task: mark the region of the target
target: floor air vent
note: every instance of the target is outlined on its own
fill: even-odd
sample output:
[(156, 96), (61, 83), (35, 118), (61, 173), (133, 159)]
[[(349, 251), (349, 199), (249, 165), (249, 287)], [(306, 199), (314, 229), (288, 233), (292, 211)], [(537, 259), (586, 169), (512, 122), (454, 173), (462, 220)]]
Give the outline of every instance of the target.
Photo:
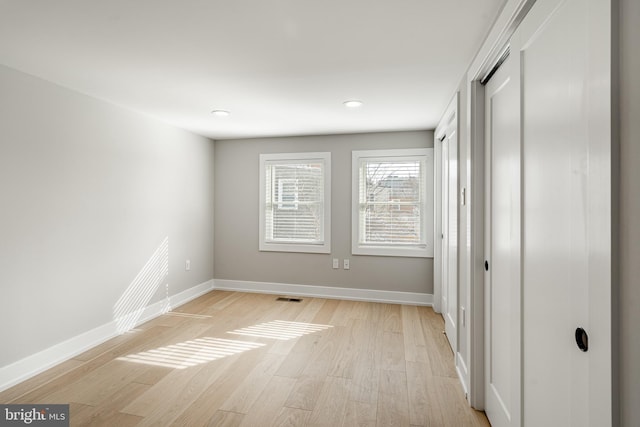
[(279, 297), (275, 300), (277, 301), (294, 302), (300, 302), (303, 300), (300, 298), (282, 297)]

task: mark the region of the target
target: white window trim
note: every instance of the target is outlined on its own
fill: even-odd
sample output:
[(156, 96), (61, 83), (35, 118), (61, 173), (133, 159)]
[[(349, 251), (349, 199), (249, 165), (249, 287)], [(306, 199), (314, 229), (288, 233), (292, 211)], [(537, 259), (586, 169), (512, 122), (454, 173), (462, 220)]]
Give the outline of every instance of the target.
[[(259, 201), (259, 251), (289, 252), (312, 253), (331, 253), (331, 152), (309, 152), (307, 153), (289, 153), (261, 154), (259, 172), (260, 176)], [(265, 235), (266, 175), (265, 163), (269, 161), (280, 161), (294, 163), (297, 161), (302, 161), (307, 162), (313, 160), (318, 160), (324, 162), (324, 190), (323, 213), (323, 243), (279, 242), (269, 242), (265, 240)]]
[[(433, 148), (413, 149), (369, 150), (352, 151), (352, 219), (351, 223), (352, 235), (352, 255), (358, 255), (410, 257), (433, 257), (434, 248), (433, 229), (433, 175)], [(359, 234), (360, 230), (360, 219), (359, 215), (360, 203), (359, 184), (360, 176), (359, 165), (361, 159), (376, 160), (389, 160), (389, 158), (396, 158), (400, 160), (420, 156), (426, 157), (426, 166), (422, 187), (424, 192), (422, 197), (423, 209), (422, 227), (425, 234), (426, 246), (394, 244), (390, 245), (382, 244), (360, 244)]]

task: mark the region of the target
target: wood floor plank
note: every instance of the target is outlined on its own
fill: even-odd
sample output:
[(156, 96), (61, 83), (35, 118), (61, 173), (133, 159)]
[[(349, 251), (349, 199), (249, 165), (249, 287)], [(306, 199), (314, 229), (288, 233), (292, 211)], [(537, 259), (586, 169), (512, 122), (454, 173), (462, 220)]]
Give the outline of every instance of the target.
[(342, 425), (344, 427), (375, 427), (377, 419), (377, 405), (375, 404), (359, 402), (350, 400), (347, 403), (345, 416)]
[(223, 300), (229, 301), (239, 297), (236, 292), (220, 290), (214, 290), (186, 303), (181, 306), (176, 308), (174, 311), (197, 314), (205, 314), (213, 309), (221, 309), (224, 307), (224, 303), (220, 304)]
[(194, 316), (190, 318), (185, 314), (182, 315), (165, 313), (152, 320), (151, 326), (162, 326), (170, 328), (178, 328), (185, 324), (190, 323), (191, 320), (195, 319), (204, 320), (201, 316), (200, 318)]
[(122, 427), (131, 427), (138, 426), (143, 419), (140, 417), (127, 414), (119, 413), (115, 412), (104, 418), (97, 419), (85, 424), (84, 423), (72, 424), (74, 426), (106, 427), (111, 427), (115, 426)]
[(432, 370), (432, 374), (438, 376), (445, 376), (451, 378), (457, 378), (457, 374), (455, 368), (455, 366), (452, 362), (454, 356), (450, 346), (446, 337), (443, 333), (434, 338), (428, 347), (435, 350), (428, 353), (429, 359), (429, 364)]
[(290, 350), (285, 359), (276, 373), (276, 375), (294, 378), (299, 378), (302, 374), (309, 363), (310, 357), (311, 359), (319, 345), (321, 345), (323, 334), (329, 333), (325, 331), (322, 331), (317, 333), (306, 335), (299, 338), (295, 344)]
[(308, 364), (308, 360), (312, 353), (290, 352), (286, 357), (285, 361), (281, 364), (279, 369), (275, 375), (292, 378), (300, 378)]
[(334, 313), (329, 323), (330, 324), (336, 326), (347, 326), (349, 319), (351, 319), (352, 311), (354, 308), (355, 304), (353, 301), (343, 300), (339, 302), (339, 304)]
[(452, 353), (445, 336), (443, 319), (430, 308), (366, 302), (305, 298), (299, 303), (276, 302), (275, 296), (224, 291), (213, 291), (1, 393), (0, 401), (11, 403), (70, 403), (72, 425), (136, 426), (163, 425), (190, 426), (308, 426), (315, 425), (348, 426), (489, 426), (484, 413), (472, 410), (467, 403), (455, 370)]
[(149, 389), (149, 385), (134, 383), (130, 383), (110, 399), (109, 404), (100, 405), (96, 407), (85, 406), (85, 408), (91, 408), (90, 410), (76, 411), (70, 409), (70, 424), (74, 426), (79, 425), (120, 425), (113, 423), (125, 420), (128, 424), (135, 421), (134, 425), (141, 421), (143, 417), (135, 416), (126, 416), (119, 411), (132, 400), (139, 396)]
[(377, 403), (380, 374), (380, 370), (374, 363), (362, 363), (364, 364), (359, 364), (355, 371), (351, 386), (350, 399), (357, 402), (374, 404)]
[(381, 355), (380, 368), (387, 370), (405, 371), (406, 369), (404, 346), (404, 339), (402, 333), (384, 332), (383, 335), (382, 346), (379, 350)]
[(150, 326), (145, 330), (137, 328), (117, 336), (82, 353), (73, 357), (73, 360), (84, 362), (89, 361), (128, 342), (136, 342), (140, 335), (149, 335), (154, 333), (154, 330), (162, 330), (169, 331), (170, 327), (161, 326), (156, 328), (155, 326)]
[[(148, 391), (125, 407), (122, 412), (145, 417), (145, 422), (141, 425), (150, 425), (160, 420), (170, 422), (179, 417), (193, 401), (199, 397), (222, 375), (238, 362), (239, 356), (230, 356), (199, 366), (186, 369), (177, 369), (173, 371), (152, 387)], [(246, 375), (260, 359), (259, 353), (253, 353), (245, 368)]]
[(308, 410), (313, 410), (321, 391), (321, 388), (337, 353), (345, 333), (345, 327), (337, 326), (327, 330), (319, 339), (317, 348), (309, 358), (305, 367), (287, 401), (286, 406)]
[(406, 372), (402, 372), (387, 370), (382, 370), (380, 377), (379, 396), (377, 410), (377, 426), (383, 426), (387, 427), (398, 426), (410, 426), (409, 415), (408, 390), (406, 376)]
[(161, 380), (172, 371), (172, 368), (165, 367), (161, 366), (156, 366), (148, 365), (141, 374), (136, 377), (132, 379), (133, 382), (150, 385), (154, 385)]
[(292, 408), (301, 409), (310, 411), (314, 409), (324, 384), (324, 379), (319, 377), (309, 376), (302, 376), (296, 380), (296, 382), (285, 403), (285, 406)]
[(85, 362), (73, 359), (69, 359), (57, 365), (50, 369), (45, 371), (41, 374), (33, 377), (15, 386), (0, 393), (0, 402), (5, 402), (10, 403), (18, 400), (23, 396), (29, 393), (33, 390), (41, 387), (60, 377), (70, 371), (80, 367)]
[[(239, 299), (246, 295), (242, 293), (237, 292), (225, 291), (214, 291), (212, 292), (219, 292), (222, 298), (209, 305), (207, 308), (199, 310), (199, 314), (207, 314), (213, 312), (220, 311), (224, 310)], [(192, 303), (197, 305), (198, 301), (197, 300), (193, 300)]]
[(322, 378), (328, 374), (334, 359), (346, 334), (346, 327), (335, 326), (325, 331), (319, 336), (318, 344), (307, 364), (303, 372), (303, 375)]
[(459, 425), (489, 427), (490, 425), (484, 414), (472, 409), (467, 405), (462, 388), (459, 382), (456, 378), (442, 377), (434, 377), (434, 385), (438, 394), (438, 400), (443, 414), (444, 425), (450, 425), (453, 423), (459, 423)]
[(206, 425), (209, 427), (236, 427), (240, 426), (244, 418), (244, 414), (239, 414), (231, 412), (217, 410)]
[(346, 414), (346, 405), (348, 398), (350, 386), (350, 380), (342, 378), (332, 377), (326, 377), (316, 405), (311, 414), (308, 425), (311, 426), (322, 426), (333, 427), (342, 425), (343, 420)]
[[(296, 322), (307, 324), (313, 324), (313, 320), (323, 306), (324, 300), (314, 298), (304, 299), (306, 303), (299, 312), (292, 320)], [(282, 340), (273, 344), (269, 350), (271, 353), (275, 353), (283, 355), (288, 355), (297, 344), (301, 340), (309, 335), (305, 335), (297, 339)], [(282, 313), (276, 317), (280, 320), (289, 320), (287, 319), (283, 319)]]
[(369, 308), (372, 304), (368, 302), (360, 301), (352, 301), (352, 307), (349, 316), (351, 319), (370, 320), (370, 310)]
[(454, 356), (444, 331), (444, 322), (441, 316), (435, 313), (431, 308), (425, 307), (418, 307), (420, 318), (425, 339), (426, 346), (429, 350), (428, 355), (429, 362), (433, 375), (450, 377), (451, 378), (457, 378), (457, 374), (455, 370), (455, 366), (452, 362)]
[(170, 342), (182, 333), (191, 334), (198, 334), (205, 326), (198, 324), (192, 324), (177, 330), (167, 330), (166, 328), (154, 329), (159, 334), (155, 335), (140, 334), (144, 337), (142, 341), (128, 341), (106, 351), (87, 362), (46, 384), (21, 397), (20, 401), (51, 403), (70, 401), (94, 405), (116, 393), (130, 381), (141, 375), (149, 369), (148, 365), (133, 363), (121, 363), (118, 358), (125, 355), (130, 351), (134, 352)]
[(384, 331), (387, 332), (402, 333), (402, 327), (401, 306), (396, 304), (385, 304), (383, 307), (383, 321), (382, 326)]
[[(250, 325), (261, 319), (265, 312), (271, 308), (271, 303), (275, 303), (275, 297), (271, 295), (264, 295), (253, 293), (247, 293), (236, 299), (227, 306), (225, 308), (225, 313), (233, 316), (242, 317)], [(269, 304), (265, 304), (267, 301)]]
[(367, 320), (382, 325), (384, 321), (384, 314), (385, 308), (388, 304), (380, 303), (368, 303), (367, 310)]
[(341, 301), (332, 299), (324, 300), (322, 307), (314, 317), (312, 323), (317, 324), (331, 324), (330, 322)]
[(118, 394), (130, 384), (131, 378), (140, 374), (146, 368), (138, 364), (130, 364), (123, 362), (113, 360), (84, 376), (74, 383), (59, 389), (40, 399), (37, 403), (43, 403), (62, 404), (70, 402), (75, 402), (93, 406), (97, 406), (107, 401), (113, 396)]
[(410, 424), (415, 425), (419, 425), (423, 426), (432, 425), (443, 425), (441, 409), (437, 402), (438, 397), (434, 394), (435, 388), (430, 366), (424, 363), (407, 361), (407, 380)]
[(422, 329), (422, 325), (418, 311), (416, 306), (406, 306), (401, 306), (403, 333), (405, 353), (406, 361), (421, 362), (427, 363), (429, 359), (424, 333)]
[(87, 362), (97, 360), (95, 359), (110, 360), (115, 356), (120, 355), (139, 347), (141, 343), (147, 343), (148, 340), (168, 336), (174, 332), (171, 327), (161, 326), (153, 326), (145, 325), (146, 327), (133, 330), (120, 335), (101, 344), (75, 357), (73, 359)]
[[(298, 315), (306, 310), (307, 306), (312, 303), (313, 298), (300, 298), (300, 302), (284, 301), (277, 301), (278, 296), (274, 295), (268, 295), (266, 300), (261, 303), (270, 305), (270, 309), (265, 312), (264, 320), (292, 320), (298, 317)], [(305, 317), (309, 316), (308, 312)], [(312, 306), (316, 306), (316, 304), (312, 304)]]
[(197, 398), (193, 399), (183, 412), (174, 422), (175, 425), (191, 425), (195, 426), (206, 425), (216, 412), (235, 390), (247, 377), (267, 352), (263, 351), (247, 352), (240, 355), (235, 360), (231, 359), (231, 363), (216, 371), (209, 380), (210, 386), (200, 394)]
[(366, 321), (363, 332), (364, 338), (358, 357), (352, 380), (350, 399), (359, 402), (377, 404), (379, 382), (380, 368), (382, 364), (382, 353), (384, 332), (381, 327), (381, 323)]
[(273, 354), (266, 354), (255, 366), (254, 368), (240, 384), (236, 388), (229, 398), (224, 402), (220, 408), (222, 410), (246, 414), (258, 398), (262, 393), (264, 389), (271, 381), (275, 372), (276, 372), (283, 360), (284, 356)]
[(346, 378), (353, 378), (356, 367), (358, 355), (366, 347), (366, 335), (363, 333), (366, 329), (366, 320), (348, 319), (348, 321), (341, 339), (338, 344), (338, 347), (328, 371), (328, 375), (331, 376)]
[(311, 411), (286, 407), (282, 407), (276, 418), (272, 424), (273, 427), (293, 427), (306, 426), (311, 415)]
[(249, 427), (261, 425), (269, 426), (276, 423), (285, 402), (294, 385), (296, 380), (291, 378), (273, 376), (260, 394), (258, 398), (253, 400), (246, 413), (247, 414), (243, 419), (241, 426), (245, 426)]
[[(70, 419), (77, 419), (79, 420), (86, 417), (90, 413), (96, 410), (96, 407), (88, 405), (84, 405), (76, 402), (69, 402), (69, 411)], [(70, 421), (70, 425), (82, 425), (83, 424), (75, 421), (74, 420), (73, 424)]]

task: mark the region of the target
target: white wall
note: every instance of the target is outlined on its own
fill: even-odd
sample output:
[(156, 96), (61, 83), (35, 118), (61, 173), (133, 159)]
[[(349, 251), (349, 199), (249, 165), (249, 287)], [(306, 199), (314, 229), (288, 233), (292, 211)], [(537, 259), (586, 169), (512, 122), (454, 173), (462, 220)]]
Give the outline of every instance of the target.
[[(433, 146), (433, 131), (417, 131), (346, 135), (315, 136), (216, 141), (216, 190), (215, 225), (216, 245), (215, 270), (216, 279), (281, 283), (433, 294), (433, 259), (351, 255), (351, 150), (402, 148), (424, 148)], [(329, 150), (332, 154), (332, 254), (315, 254), (264, 252), (258, 251), (258, 200), (259, 178), (258, 173), (259, 157), (260, 153), (312, 152)], [(332, 269), (332, 258), (349, 258), (351, 262), (350, 270)]]
[[(77, 93), (5, 67), (0, 67), (0, 321), (0, 368), (89, 330), (113, 321), (115, 316), (213, 279), (213, 141), (163, 124), (150, 118)], [(156, 253), (164, 241), (169, 255)], [(191, 259), (192, 270), (186, 273), (184, 265), (187, 258)], [(153, 276), (164, 268), (167, 260), (168, 275)], [(142, 270), (150, 259), (156, 263)], [(126, 289), (134, 291), (123, 299)]]

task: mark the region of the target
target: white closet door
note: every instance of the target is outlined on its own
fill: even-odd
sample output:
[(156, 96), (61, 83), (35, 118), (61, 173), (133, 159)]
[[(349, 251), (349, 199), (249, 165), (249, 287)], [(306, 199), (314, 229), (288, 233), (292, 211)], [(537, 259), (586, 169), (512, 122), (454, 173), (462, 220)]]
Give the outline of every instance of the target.
[(442, 219), (443, 227), (442, 250), (442, 312), (445, 324), (445, 332), (454, 354), (457, 352), (457, 324), (458, 300), (457, 296), (458, 290), (457, 272), (458, 234), (457, 230), (458, 224), (458, 176), (457, 153), (457, 126), (452, 126), (448, 129), (442, 144)]
[(500, 67), (485, 87), (485, 171), (487, 178), (485, 184), (485, 410), (493, 427), (519, 426), (521, 422), (520, 409), (520, 323), (521, 316), (520, 305), (520, 150), (518, 90), (511, 75), (516, 72), (509, 57)]
[[(523, 195), (523, 332), (524, 426), (582, 426), (605, 427), (611, 425), (611, 181), (610, 92), (610, 2), (602, 0), (538, 0), (512, 38), (512, 57), (520, 61), (521, 75)], [(576, 331), (580, 327), (588, 334), (588, 350), (583, 352), (577, 345)]]

